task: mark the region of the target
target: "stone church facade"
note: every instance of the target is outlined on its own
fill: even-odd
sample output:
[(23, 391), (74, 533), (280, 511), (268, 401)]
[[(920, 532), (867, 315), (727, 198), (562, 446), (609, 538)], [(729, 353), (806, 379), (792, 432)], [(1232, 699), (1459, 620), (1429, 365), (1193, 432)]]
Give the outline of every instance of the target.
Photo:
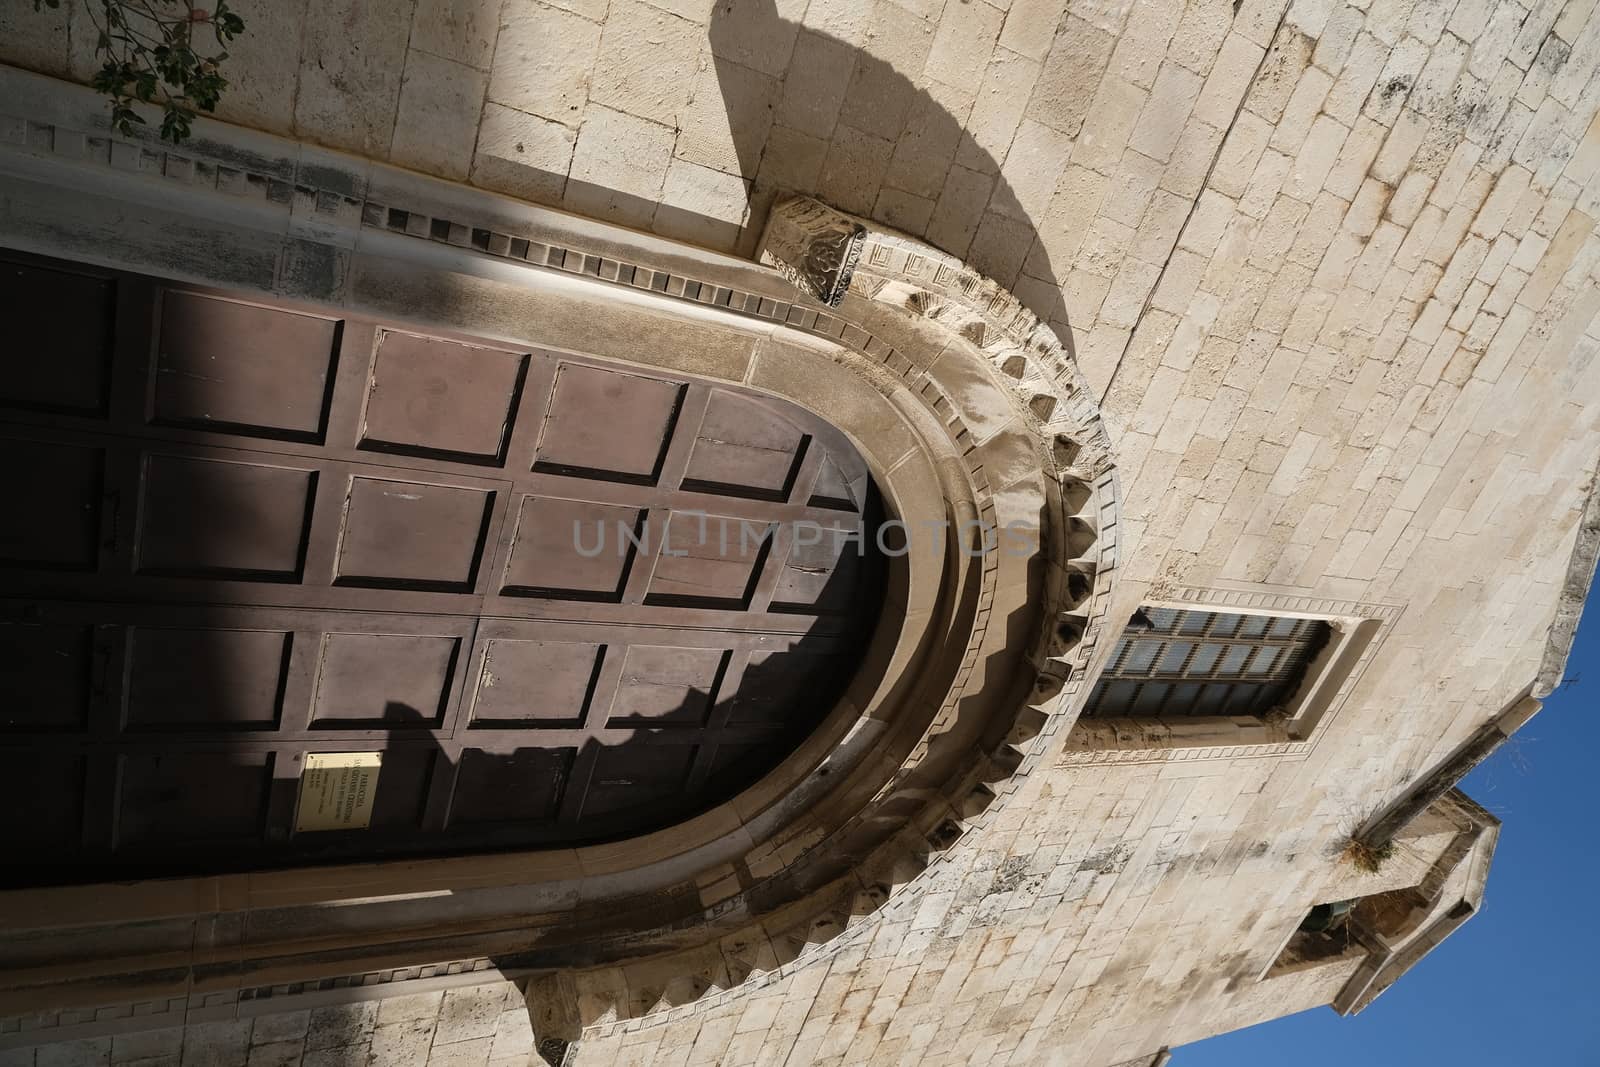
[[(0, 1065), (1046, 1064), (1160, 1066), (1180, 1044), (1315, 1006), (1358, 1012), (1481, 907), (1499, 822), (1453, 787), (1557, 686), (1600, 547), (1600, 17), (1585, 0), (1085, 0), (249, 0), (218, 113), (181, 146), (109, 129), (86, 0), (0, 10), (0, 258), (21, 383), (0, 389), (0, 443), (26, 490), (0, 541), (12, 587), (3, 604), (7, 836), (27, 857), (0, 892)], [(636, 553), (613, 567), (557, 536), (565, 522), (622, 522)], [(706, 513), (776, 529), (760, 549), (673, 539)], [(376, 793), (313, 819), (314, 784), (335, 773)], [(801, 530), (868, 524), (863, 552), (808, 543)]]

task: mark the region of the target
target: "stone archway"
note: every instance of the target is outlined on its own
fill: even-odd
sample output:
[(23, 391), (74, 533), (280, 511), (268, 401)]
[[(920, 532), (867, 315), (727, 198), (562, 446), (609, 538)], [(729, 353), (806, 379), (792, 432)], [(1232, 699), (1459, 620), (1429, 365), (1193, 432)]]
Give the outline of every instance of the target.
[[(356, 866), (166, 884), (158, 895), (136, 886), (101, 886), (8, 898), (9, 928), (70, 932), (94, 921), (171, 931), (159, 971), (106, 938), (50, 969), (8, 967), (7, 1004), (24, 1006), (182, 992), (223, 998), (307, 981), (362, 984), (422, 959), (556, 979), (550, 1011), (566, 1029), (650, 1017), (663, 1006), (752, 981), (825, 945), (881, 905), (915, 897), (920, 872), (1004, 799), (1049, 743), (1098, 627), (1116, 561), (1116, 479), (1099, 421), (1061, 343), (1003, 290), (950, 257), (891, 234), (866, 239), (856, 285), (835, 310), (805, 300), (769, 269), (381, 168), (354, 167), (295, 145), (276, 144), (292, 182), (249, 170), (267, 148), (231, 149), (221, 132), (189, 174), (212, 174), (215, 185), (156, 183), (53, 156), (10, 156), (14, 194), (1, 238), (7, 246), (238, 289), (266, 290), (350, 315), (370, 315), (627, 364), (651, 374), (685, 374), (778, 397), (828, 420), (863, 457), (895, 519), (959, 531), (1021, 523), (1037, 532), (1023, 552), (965, 551), (961, 539), (912, 537), (890, 573), (885, 608), (858, 672), (817, 730), (788, 759), (728, 803), (670, 828), (614, 845)], [(111, 244), (85, 193), (139, 221)], [(55, 144), (71, 145), (72, 106), (59, 105)], [(71, 100), (92, 130), (99, 104), (87, 92)], [(216, 920), (249, 913), (249, 936)]]
[[(983, 489), (984, 513), (992, 523), (1005, 519), (1004, 495), (1036, 493), (1024, 510), (1039, 507), (1039, 557), (1045, 577), (1030, 589), (1035, 618), (1026, 661), (1034, 683), (978, 727), (962, 722), (961, 703), (982, 689), (969, 673), (957, 676), (946, 704), (874, 799), (878, 812), (914, 795), (922, 809), (896, 821), (894, 834), (848, 836), (877, 818), (870, 805), (837, 832), (822, 861), (849, 859), (848, 870), (807, 895), (708, 944), (589, 971), (556, 970), (533, 976), (526, 992), (536, 1034), (558, 1048), (584, 1035), (666, 1020), (667, 1012), (715, 991), (758, 987), (858, 940), (840, 935), (869, 931), (871, 914), (888, 904), (915, 908), (919, 876), (1023, 778), (1057, 726), (1099, 629), (1115, 561), (1115, 484), (1109, 446), (1094, 404), (1057, 336), (994, 283), (953, 258), (903, 235), (869, 232), (863, 224), (801, 197), (777, 207), (774, 222), (782, 228), (792, 212), (809, 220), (831, 215), (836, 225), (818, 228), (827, 242), (852, 233), (860, 248), (816, 250), (802, 242), (782, 250), (803, 266), (774, 263), (792, 282), (823, 295), (835, 285), (838, 312), (806, 311), (789, 320), (926, 381), (936, 412), (953, 413), (952, 394), (990, 426), (965, 426), (958, 417), (946, 426)], [(943, 741), (965, 735), (966, 754), (958, 774), (931, 788), (921, 776)], [(988, 480), (988, 471), (1005, 471), (1000, 494)], [(1024, 433), (995, 432), (994, 425), (1010, 423)], [(816, 276), (817, 263), (833, 276)]]

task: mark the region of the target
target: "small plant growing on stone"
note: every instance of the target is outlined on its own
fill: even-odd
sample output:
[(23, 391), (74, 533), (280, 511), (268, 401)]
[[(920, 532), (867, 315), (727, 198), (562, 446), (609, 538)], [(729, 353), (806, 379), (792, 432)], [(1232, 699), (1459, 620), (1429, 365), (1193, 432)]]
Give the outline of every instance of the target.
[[(228, 8), (227, 0), (217, 0), (212, 10), (193, 6), (186, 0), (86, 0), (85, 9), (97, 33), (96, 55), (103, 63), (90, 85), (111, 98), (111, 124), (120, 134), (131, 135), (135, 126), (146, 124), (134, 107), (135, 101), (163, 107), (160, 137), (176, 145), (187, 138), (197, 111), (212, 112), (228, 83), (218, 70), (227, 57), (225, 46), (245, 29), (241, 17)], [(35, 11), (60, 8), (61, 0), (34, 0)]]
[(1291, 720), (1290, 710), (1285, 706), (1280, 704), (1274, 706), (1262, 715), (1262, 721), (1267, 725), (1277, 727), (1286, 727)]
[(1394, 854), (1395, 848), (1393, 841), (1386, 841), (1380, 844), (1373, 844), (1353, 837), (1345, 847), (1344, 856), (1359, 869), (1368, 873), (1377, 873)]

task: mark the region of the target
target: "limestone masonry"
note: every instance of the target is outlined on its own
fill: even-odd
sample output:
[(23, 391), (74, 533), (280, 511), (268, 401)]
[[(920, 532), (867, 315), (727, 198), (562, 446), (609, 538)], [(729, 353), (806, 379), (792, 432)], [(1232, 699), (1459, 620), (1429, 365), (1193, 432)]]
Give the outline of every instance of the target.
[[(1036, 566), (948, 587), (970, 591), (971, 643), (950, 645), (951, 694), (927, 703), (929, 760), (895, 748), (906, 812), (845, 817), (842, 800), (806, 800), (821, 829), (676, 875), (706, 909), (559, 959), (537, 942), (315, 969), (387, 925), (546, 913), (512, 860), (463, 889), (397, 869), (346, 897), (349, 925), (268, 873), (230, 905), (227, 878), (181, 907), (219, 919), (162, 918), (161, 979), (54, 979), (43, 967), (91, 959), (88, 919), (66, 934), (17, 918), (2, 935), (0, 1065), (1056, 1064), (1155, 1067), (1169, 1048), (1322, 1004), (1358, 1011), (1480, 907), (1498, 822), (1453, 788), (1558, 683), (1600, 542), (1600, 13), (1592, 0), (237, 0), (249, 32), (232, 49), (218, 123), (197, 123), (193, 145), (139, 148), (80, 117), (101, 114), (87, 0), (0, 9), (0, 245), (221, 286), (416, 315), (467, 332), (677, 367), (788, 397), (839, 424), (876, 468), (880, 451), (847, 387), (806, 383), (892, 347), (871, 396), (927, 396), (908, 426), (957, 426), (927, 465), (930, 506), (971, 483), (973, 514), (1043, 518), (1048, 542)], [(1297, 674), (1267, 713), (1090, 710), (1131, 660), (1118, 639), (1157, 641), (1175, 611), (1317, 620)], [(831, 318), (757, 263), (770, 216), (799, 196), (861, 221), (867, 231), (850, 294)], [(185, 250), (183, 195), (195, 234), (283, 219), (249, 275)], [(89, 206), (74, 232), (59, 173), (171, 214), (147, 230)], [(197, 945), (282, 937), (241, 976), (201, 983)], [(369, 266), (405, 241), (460, 285), (448, 307), (439, 287)], [(827, 835), (863, 834), (849, 859), (782, 874)], [(926, 787), (942, 733), (984, 755)], [(549, 305), (515, 302), (513, 270), (549, 267)], [(645, 299), (677, 299), (682, 323), (655, 337)], [(620, 292), (614, 337), (600, 297), (580, 315), (580, 282)], [(1016, 722), (962, 717), (1004, 703)]]

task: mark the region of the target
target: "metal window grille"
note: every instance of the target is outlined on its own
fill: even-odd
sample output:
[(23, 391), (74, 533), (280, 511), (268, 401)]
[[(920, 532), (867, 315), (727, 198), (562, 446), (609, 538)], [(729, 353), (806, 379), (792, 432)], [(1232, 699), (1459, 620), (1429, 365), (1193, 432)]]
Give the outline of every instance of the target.
[(1160, 718), (1198, 716), (1264, 716), (1291, 699), (1308, 666), (1329, 639), (1329, 624), (1319, 620), (1224, 612), (1144, 608), (1137, 617), (1142, 625), (1126, 627), (1089, 698), (1083, 715), (1094, 717)]

